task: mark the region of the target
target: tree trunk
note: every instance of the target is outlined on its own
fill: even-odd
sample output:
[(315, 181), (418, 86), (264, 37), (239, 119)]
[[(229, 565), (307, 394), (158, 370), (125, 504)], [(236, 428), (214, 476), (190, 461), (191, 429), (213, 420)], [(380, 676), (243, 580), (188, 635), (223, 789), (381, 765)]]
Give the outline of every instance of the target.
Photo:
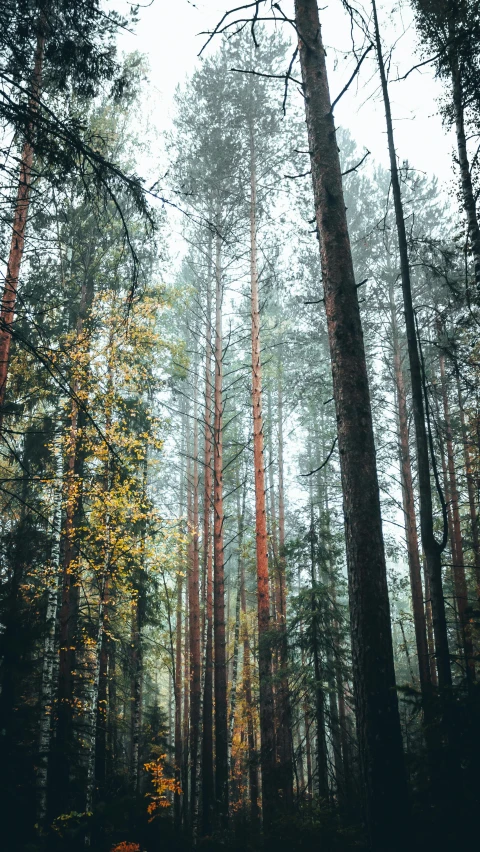
[(441, 552), (443, 547), (436, 540), (434, 534), (429, 455), (424, 406), (420, 360), (416, 336), (415, 317), (412, 298), (408, 249), (396, 155), (388, 87), (383, 58), (375, 0), (371, 0), (375, 26), (375, 39), (385, 110), (392, 185), (400, 259), (402, 288), (412, 391), (412, 405), (415, 428), (420, 505), (421, 535), (429, 577), (439, 685), (441, 689), (451, 685), (451, 673), (442, 579)]
[(223, 412), (222, 381), (223, 377), (222, 304), (221, 237), (216, 235), (216, 255), (215, 274), (216, 278), (215, 343), (214, 429), (214, 587), (213, 592), (214, 674), (215, 718), (215, 792), (217, 816), (221, 827), (225, 827), (228, 819), (228, 744), (225, 621), (224, 563), (223, 523), (224, 523), (223, 500), (223, 449), (222, 416)]
[[(85, 793), (85, 813), (92, 813), (95, 787), (95, 753), (96, 731), (100, 676), (101, 651), (104, 627), (105, 601), (108, 594), (108, 576), (107, 578), (109, 555), (108, 555), (105, 568), (105, 572), (101, 583), (96, 642), (93, 651), (93, 675), (89, 699), (89, 707), (87, 719), (87, 773)], [(90, 837), (89, 832), (86, 837), (86, 845), (90, 845)]]
[(240, 639), (241, 604), (242, 586), (243, 564), (243, 541), (246, 495), (246, 481), (244, 482), (242, 504), (240, 504), (240, 485), (237, 468), (236, 484), (238, 531), (238, 546), (237, 550), (238, 556), (238, 582), (236, 599), (235, 620), (234, 640), (232, 674), (230, 697), (229, 732), (229, 745), (230, 767), (231, 778), (233, 775), (234, 763), (232, 755), (232, 748), (234, 729), (235, 715), (237, 692), (238, 663)]
[(462, 644), (465, 657), (465, 672), (468, 681), (475, 681), (475, 667), (474, 654), (468, 612), (468, 596), (460, 518), (459, 501), (453, 443), (453, 438), (448, 397), (445, 369), (445, 356), (440, 348), (439, 358), (444, 420), (445, 424), (450, 504), (452, 523), (452, 554), (454, 585), (458, 611)]
[(408, 427), (408, 415), (405, 388), (393, 290), (391, 285), (390, 293), (394, 370), (398, 415), (398, 427), (403, 507), (410, 579), (410, 584), (420, 683), (424, 707), (428, 716), (428, 708), (431, 702), (431, 685), (426, 623), (423, 599), (423, 592), (414, 499), (413, 482), (410, 455)]
[[(193, 493), (192, 522), (191, 534), (192, 538), (192, 563), (189, 576), (189, 627), (190, 649), (190, 823), (192, 831), (194, 831), (197, 808), (197, 777), (201, 698), (200, 641), (199, 536), (199, 485), (198, 462), (198, 421), (197, 378), (195, 377), (194, 395), (193, 426), (194, 430), (193, 441), (193, 480), (192, 485)], [(197, 367), (195, 363), (195, 372)]]
[(51, 721), (53, 701), (54, 669), (56, 658), (55, 640), (58, 599), (62, 521), (63, 465), (62, 436), (60, 427), (55, 431), (54, 444), (55, 474), (55, 488), (53, 505), (52, 528), (53, 535), (50, 558), (47, 599), (46, 623), (42, 672), (39, 747), (39, 764), (37, 772), (37, 782), (38, 800), (37, 809), (39, 823), (43, 824), (46, 817), (47, 801), (48, 768), (50, 749)]
[(130, 778), (131, 788), (135, 796), (139, 794), (139, 780), (140, 766), (139, 753), (142, 719), (143, 666), (142, 630), (145, 618), (145, 581), (143, 567), (137, 573), (137, 588), (133, 590), (133, 594), (131, 618), (131, 665), (132, 669), (131, 686), (131, 739)]
[[(188, 829), (190, 812), (189, 809), (189, 738), (190, 716), (190, 678), (189, 655), (189, 613), (188, 582), (185, 589), (184, 606), (184, 634), (183, 675), (183, 734), (182, 732), (183, 746), (182, 783), (183, 798), (182, 801), (182, 816), (184, 828)], [(187, 438), (187, 448), (189, 443)]]
[(253, 131), (251, 127), (250, 132), (250, 178), (251, 186), (250, 209), (250, 263), (251, 297), (253, 441), (255, 484), (255, 517), (259, 659), (262, 804), (264, 829), (268, 830), (274, 817), (277, 794), (275, 776), (275, 728), (272, 677), (272, 654), (270, 634), (270, 605), (267, 531), (263, 434), (260, 323), (258, 286), (256, 231), (256, 170)]
[(277, 540), (277, 521), (276, 517), (273, 472), (272, 432), (273, 428), (270, 393), (268, 395), (269, 421), (269, 465), (271, 509), (274, 547), (275, 596), (276, 604), (277, 658), (278, 662), (277, 679), (276, 716), (278, 767), (278, 785), (282, 793), (284, 805), (289, 809), (293, 806), (293, 761), (292, 718), (288, 672), (288, 655), (286, 598), (285, 522), (284, 492), (283, 475), (283, 423), (280, 422), (283, 417), (283, 399), (280, 374), (278, 377), (277, 393), (278, 443), (278, 542)]
[(392, 833), (391, 825), (405, 826), (408, 808), (399, 714), (396, 693), (389, 605), (371, 410), (361, 322), (346, 217), (340, 165), (316, 0), (296, 0), (295, 5), (317, 225), (320, 239), (322, 267), (338, 431), (338, 441), (342, 478), (350, 604), (354, 678), (358, 732), (367, 808), (367, 819), (373, 848), (382, 852), (402, 845), (401, 832)]
[(207, 836), (212, 833), (213, 823), (214, 799), (213, 728), (213, 618), (212, 595), (212, 548), (210, 531), (211, 527), (212, 488), (212, 431), (211, 414), (212, 392), (211, 357), (211, 300), (210, 277), (207, 281), (205, 376), (205, 401), (204, 500), (203, 562), (205, 597), (204, 607), (206, 628), (203, 709), (202, 754), (201, 764), (202, 768), (202, 835)]
[[(182, 779), (183, 755), (182, 722), (182, 620), (183, 566), (181, 566), (184, 546), (180, 545), (178, 554), (179, 568), (177, 575), (176, 622), (174, 687), (175, 703), (175, 716), (174, 776), (175, 780), (174, 803), (174, 825), (177, 832), (181, 830), (182, 806), (182, 795), (180, 791)], [(179, 485), (180, 489), (179, 506), (179, 517), (182, 518), (184, 509), (184, 471), (183, 458), (186, 450), (185, 443), (185, 418), (183, 415), (181, 429), (180, 454), (180, 470)]]
[[(109, 614), (108, 599), (105, 600), (104, 624), (100, 656), (100, 663), (98, 697), (96, 728), (95, 761), (95, 780), (100, 796), (105, 794), (105, 783), (109, 773), (109, 766), (107, 766), (107, 744), (109, 711), (109, 645), (108, 628)], [(110, 672), (111, 678), (115, 676)]]
[[(23, 145), (20, 163), (20, 171), (14, 215), (11, 241), (0, 311), (0, 433), (2, 429), (6, 386), (8, 374), (10, 349), (20, 270), (25, 244), (25, 234), (30, 202), (34, 151), (33, 143), (34, 121), (32, 117), (28, 125), (26, 138)], [(46, 23), (45, 14), (40, 12), (37, 28), (37, 39), (34, 57), (34, 64), (28, 108), (32, 116), (37, 112), (42, 83)]]
[(175, 677), (174, 682), (175, 704), (175, 743), (174, 752), (175, 774), (174, 811), (174, 822), (176, 830), (179, 831), (181, 826), (181, 794), (179, 791), (181, 783), (181, 770), (183, 761), (182, 722), (181, 716), (182, 694), (182, 597), (183, 577), (181, 572), (178, 572), (177, 577), (176, 631), (175, 664)]
[(258, 804), (259, 791), (258, 776), (258, 764), (255, 737), (253, 710), (250, 643), (248, 631), (245, 580), (245, 568), (242, 560), (240, 581), (241, 595), (242, 627), (243, 639), (243, 692), (245, 699), (247, 720), (248, 770), (248, 775), (250, 806), (250, 818), (254, 831), (258, 826), (260, 814)]
[[(315, 543), (316, 537), (313, 498), (312, 480), (310, 480), (310, 569), (311, 591), (311, 647), (314, 664), (314, 673), (315, 683), (314, 687), (317, 755), (317, 790), (319, 799), (327, 803), (329, 796), (328, 773), (328, 757), (325, 726), (325, 714), (322, 665), (320, 659), (317, 587)], [(311, 465), (311, 446), (310, 448), (310, 467)]]

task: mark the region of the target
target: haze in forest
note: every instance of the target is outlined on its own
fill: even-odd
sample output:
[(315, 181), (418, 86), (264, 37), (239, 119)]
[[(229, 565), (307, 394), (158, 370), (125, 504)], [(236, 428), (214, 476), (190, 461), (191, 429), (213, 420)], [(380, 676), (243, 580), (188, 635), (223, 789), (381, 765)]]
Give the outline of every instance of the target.
[(0, 4), (0, 716), (0, 845), (7, 852), (189, 852), (314, 852), (447, 852), (477, 841), (480, 798), (480, 392), (478, 331), (480, 320), (480, 0), (329, 0), (260, 0), (235, 6), (219, 0), (158, 0), (138, 6), (121, 0), (3, 0)]

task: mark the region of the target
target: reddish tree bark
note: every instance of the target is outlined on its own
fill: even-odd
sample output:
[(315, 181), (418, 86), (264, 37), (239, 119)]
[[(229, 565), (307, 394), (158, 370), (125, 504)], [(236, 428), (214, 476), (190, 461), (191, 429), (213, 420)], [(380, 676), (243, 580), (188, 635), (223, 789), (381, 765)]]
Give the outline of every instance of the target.
[(207, 282), (205, 372), (205, 404), (204, 493), (203, 563), (205, 598), (204, 608), (206, 627), (205, 650), (205, 666), (203, 706), (202, 767), (202, 834), (210, 835), (213, 828), (214, 802), (213, 724), (213, 619), (212, 596), (212, 546), (210, 532), (213, 482), (212, 473), (212, 419), (211, 414), (212, 394), (211, 357), (211, 299), (210, 278)]
[(228, 819), (228, 742), (225, 620), (224, 564), (223, 526), (224, 521), (223, 502), (223, 434), (222, 430), (223, 400), (222, 395), (223, 371), (222, 306), (221, 237), (216, 235), (216, 262), (215, 266), (216, 288), (215, 313), (215, 373), (214, 396), (214, 573), (213, 604), (214, 658), (215, 734), (215, 787), (216, 809), (220, 825), (225, 826)]
[[(14, 215), (11, 241), (0, 311), (0, 432), (2, 428), (6, 386), (8, 374), (10, 349), (19, 278), (25, 243), (25, 234), (31, 195), (32, 169), (34, 153), (33, 139), (34, 131), (34, 120), (32, 117), (27, 128), (27, 137), (24, 142), (21, 155), (19, 180)], [(33, 117), (37, 111), (39, 98), (42, 86), (42, 78), (45, 42), (45, 32), (46, 26), (45, 15), (41, 12), (39, 19), (30, 94), (28, 108)]]
[(190, 672), (190, 822), (193, 830), (197, 806), (197, 783), (198, 751), (200, 723), (201, 689), (200, 634), (200, 599), (199, 576), (199, 485), (198, 462), (198, 420), (197, 381), (195, 377), (194, 397), (193, 422), (193, 480), (192, 484), (193, 496), (191, 537), (192, 535), (192, 562), (189, 578), (189, 604)]

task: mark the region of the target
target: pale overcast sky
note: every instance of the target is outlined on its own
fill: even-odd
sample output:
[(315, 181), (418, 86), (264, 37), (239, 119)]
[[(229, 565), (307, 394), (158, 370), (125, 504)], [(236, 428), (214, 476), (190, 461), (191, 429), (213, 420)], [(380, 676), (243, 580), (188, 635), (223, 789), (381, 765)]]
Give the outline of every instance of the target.
[[(151, 94), (149, 108), (154, 124), (161, 130), (169, 126), (175, 87), (191, 73), (198, 61), (197, 55), (206, 37), (198, 34), (211, 28), (226, 11), (240, 3), (215, 0), (154, 0), (150, 4), (140, 8), (140, 21), (133, 35), (122, 34), (119, 41), (121, 51), (139, 50), (147, 56), (151, 70)], [(441, 87), (429, 66), (413, 73), (404, 81), (391, 84), (392, 107), (395, 123), (397, 152), (401, 159), (408, 159), (412, 167), (436, 175), (442, 180), (450, 181), (454, 140), (452, 132), (446, 133), (439, 116), (437, 100)], [(342, 99), (335, 111), (337, 124), (348, 127), (360, 148), (367, 147), (375, 158), (387, 166), (387, 159), (383, 106), (379, 95), (373, 52), (362, 68), (359, 82)], [(402, 75), (422, 58), (415, 52), (416, 43), (411, 13), (407, 6), (400, 12), (398, 2), (379, 2), (379, 11), (385, 41), (390, 45), (396, 42), (391, 69), (391, 79)], [(338, 51), (348, 50), (350, 43), (350, 25), (339, 0), (330, 0), (326, 9), (320, 13), (330, 68), (330, 87), (333, 99), (342, 88), (354, 68), (352, 59), (346, 62)], [(115, 7), (121, 12), (126, 8), (125, 0), (114, 0)], [(288, 14), (290, 4), (288, 0), (281, 5)]]

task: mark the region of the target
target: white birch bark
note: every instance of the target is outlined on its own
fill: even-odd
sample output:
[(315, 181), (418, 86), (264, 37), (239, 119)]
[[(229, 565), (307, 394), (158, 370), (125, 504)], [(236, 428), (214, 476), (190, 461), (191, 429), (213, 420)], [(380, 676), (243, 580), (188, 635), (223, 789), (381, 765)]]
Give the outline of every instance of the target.
[(49, 763), (51, 720), (53, 699), (53, 675), (55, 660), (55, 639), (60, 571), (60, 553), (62, 521), (63, 461), (62, 442), (62, 432), (60, 428), (55, 431), (54, 444), (55, 474), (55, 484), (52, 519), (53, 536), (47, 582), (48, 590), (42, 674), (40, 716), (39, 745), (39, 756), (37, 774), (38, 799), (37, 804), (39, 824), (45, 820), (47, 803), (48, 761)]

